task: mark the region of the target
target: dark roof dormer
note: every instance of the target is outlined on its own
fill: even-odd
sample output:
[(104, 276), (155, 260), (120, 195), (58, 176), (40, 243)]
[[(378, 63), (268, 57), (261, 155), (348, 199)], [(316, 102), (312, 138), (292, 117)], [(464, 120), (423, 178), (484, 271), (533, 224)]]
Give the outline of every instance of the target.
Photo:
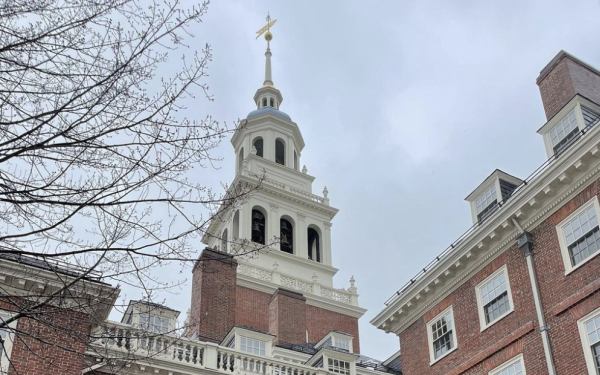
[(464, 199), (471, 204), (472, 219), (474, 224), (482, 222), (496, 211), (501, 204), (508, 200), (514, 191), (524, 181), (497, 169), (489, 176), (470, 194)]

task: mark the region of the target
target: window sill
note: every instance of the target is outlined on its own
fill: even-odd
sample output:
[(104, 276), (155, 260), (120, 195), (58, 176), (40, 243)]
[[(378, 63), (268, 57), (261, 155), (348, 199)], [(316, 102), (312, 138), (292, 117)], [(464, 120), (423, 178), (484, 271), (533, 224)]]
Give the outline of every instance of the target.
[[(514, 312), (514, 306), (512, 306), (510, 310), (505, 313), (492, 322), (487, 324), (488, 325), (482, 326), (480, 328), (480, 332), (483, 332), (495, 324), (503, 319), (507, 316)], [(480, 321), (483, 322), (485, 318), (484, 317), (480, 316)]]
[(440, 357), (432, 361), (431, 361), (429, 365), (432, 366), (444, 358), (458, 349), (458, 346), (457, 346), (452, 349), (444, 354)]
[(575, 266), (570, 266), (569, 268), (565, 267), (565, 276), (566, 276), (575, 271), (593, 259), (599, 255), (600, 255), (600, 250), (598, 250), (580, 263)]

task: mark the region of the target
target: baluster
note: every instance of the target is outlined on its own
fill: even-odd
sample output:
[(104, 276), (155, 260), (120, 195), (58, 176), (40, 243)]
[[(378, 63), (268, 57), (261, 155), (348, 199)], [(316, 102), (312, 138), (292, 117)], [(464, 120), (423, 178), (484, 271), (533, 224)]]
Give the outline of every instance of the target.
[(233, 367), (232, 371), (235, 373), (240, 373), (240, 365), (242, 366), (245, 371), (245, 359), (243, 359), (238, 355), (236, 359), (238, 360), (234, 360)]

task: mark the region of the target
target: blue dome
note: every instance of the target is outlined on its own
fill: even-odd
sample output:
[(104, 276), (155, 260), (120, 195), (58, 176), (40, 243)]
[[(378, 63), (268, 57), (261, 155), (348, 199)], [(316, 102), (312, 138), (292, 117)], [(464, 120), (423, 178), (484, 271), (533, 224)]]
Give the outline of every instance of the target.
[(287, 114), (274, 108), (270, 107), (264, 107), (253, 111), (248, 114), (247, 119), (248, 119), (262, 115), (268, 113), (270, 113), (278, 117), (282, 118), (286, 120), (291, 121), (291, 117)]

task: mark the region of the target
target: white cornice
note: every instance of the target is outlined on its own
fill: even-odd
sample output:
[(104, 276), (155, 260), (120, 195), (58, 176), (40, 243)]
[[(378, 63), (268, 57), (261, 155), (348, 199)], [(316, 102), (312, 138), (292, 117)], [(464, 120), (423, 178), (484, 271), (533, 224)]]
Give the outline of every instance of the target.
[(465, 281), (479, 269), (491, 262), (494, 257), (512, 245), (516, 235), (516, 231), (511, 222), (512, 216), (520, 221), (524, 229), (531, 230), (559, 208), (559, 203), (583, 190), (592, 180), (600, 168), (600, 126), (597, 125), (526, 186), (524, 190), (510, 200), (489, 219), (461, 242), (445, 257), (418, 279), (401, 294), (392, 300), (371, 322), (379, 328), (389, 331), (400, 332)]
[[(362, 317), (367, 310), (363, 308), (338, 302), (309, 293), (303, 293), (303, 295), (306, 299), (306, 303), (309, 305), (357, 318)], [(237, 276), (237, 285), (269, 294), (273, 294), (280, 286), (268, 281), (258, 279), (238, 273)]]

